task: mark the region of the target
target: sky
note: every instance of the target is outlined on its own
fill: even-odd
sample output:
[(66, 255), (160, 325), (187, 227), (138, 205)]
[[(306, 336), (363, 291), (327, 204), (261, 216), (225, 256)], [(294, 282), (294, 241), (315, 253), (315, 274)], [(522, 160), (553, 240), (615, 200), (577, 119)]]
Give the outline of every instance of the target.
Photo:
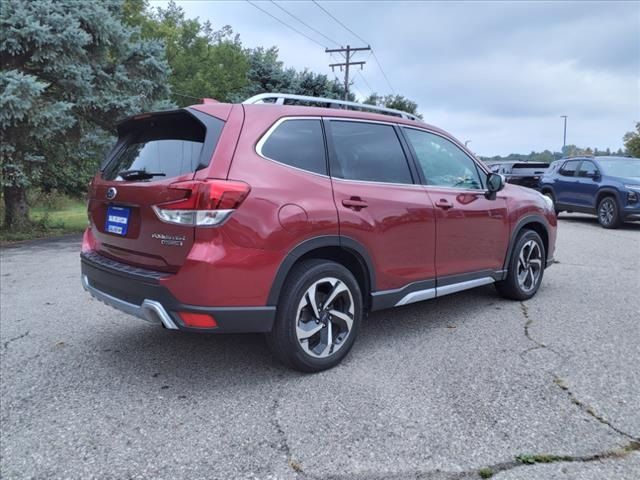
[[(269, 1), (254, 1), (259, 7), (312, 38), (315, 42), (295, 32), (245, 1), (196, 1), (177, 1), (189, 16), (211, 21), (214, 30), (230, 24), (245, 46), (277, 46), (284, 65), (343, 78), (340, 71), (333, 73), (328, 64), (343, 61), (324, 52), (324, 47), (363, 46), (364, 39), (373, 49), (382, 69), (368, 51), (357, 54), (354, 59), (366, 61), (364, 69), (354, 77), (353, 91), (360, 100), (373, 91), (382, 94), (396, 92), (417, 102), (426, 122), (447, 130), (480, 155), (488, 156), (561, 149), (563, 140), (563, 115), (567, 115), (567, 144), (617, 150), (622, 144), (622, 136), (640, 121), (640, 2), (569, 2), (521, 1), (503, 2), (369, 1), (365, 2), (318, 0), (319, 4), (356, 34), (351, 33), (310, 1), (276, 1), (278, 5), (321, 33), (328, 39), (308, 28)], [(163, 6), (167, 2), (151, 2), (151, 6)]]

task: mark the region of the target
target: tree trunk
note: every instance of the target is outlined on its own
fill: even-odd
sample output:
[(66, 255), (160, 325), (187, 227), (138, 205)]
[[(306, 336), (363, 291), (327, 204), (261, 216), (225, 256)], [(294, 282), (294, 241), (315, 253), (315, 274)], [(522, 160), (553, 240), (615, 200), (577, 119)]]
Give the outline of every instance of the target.
[(30, 225), (29, 216), (29, 207), (27, 201), (26, 188), (19, 186), (5, 186), (3, 189), (5, 208), (4, 223), (3, 228), (10, 231), (17, 231), (26, 229)]

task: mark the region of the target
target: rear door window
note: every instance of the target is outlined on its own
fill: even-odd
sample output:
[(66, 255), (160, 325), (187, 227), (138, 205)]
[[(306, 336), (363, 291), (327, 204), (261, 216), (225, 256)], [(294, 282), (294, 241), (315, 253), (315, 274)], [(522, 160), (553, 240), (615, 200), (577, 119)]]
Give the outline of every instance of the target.
[(331, 136), (336, 157), (331, 161), (331, 175), (335, 177), (352, 180), (402, 184), (412, 184), (413, 181), (404, 151), (393, 126), (389, 125), (354, 121), (347, 121), (331, 120)]
[(576, 160), (571, 160), (573, 161), (568, 161), (563, 164), (559, 171), (560, 175), (570, 177), (574, 176), (580, 161)]
[[(209, 152), (209, 158), (203, 158), (203, 149), (206, 137), (208, 145), (215, 147), (224, 125), (224, 121), (208, 116), (206, 127), (189, 113), (183, 111), (169, 114), (162, 114), (138, 120), (132, 119), (120, 127), (120, 137), (117, 145), (103, 170), (103, 178), (107, 180), (155, 180), (176, 177), (195, 171), (206, 166), (209, 162), (212, 148)], [(126, 172), (146, 172), (146, 174), (136, 175), (127, 174)]]
[(594, 177), (598, 171), (597, 167), (596, 166), (593, 162), (589, 161), (583, 161), (579, 168), (578, 175), (580, 177)]
[(327, 175), (325, 148), (321, 123), (320, 119), (287, 119), (277, 126), (258, 147), (258, 153), (265, 157), (293, 167), (324, 175)]

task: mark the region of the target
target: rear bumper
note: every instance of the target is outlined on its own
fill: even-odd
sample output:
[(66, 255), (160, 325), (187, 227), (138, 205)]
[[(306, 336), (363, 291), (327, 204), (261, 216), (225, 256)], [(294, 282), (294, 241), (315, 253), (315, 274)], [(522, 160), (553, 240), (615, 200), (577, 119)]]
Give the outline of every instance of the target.
[[(275, 317), (276, 308), (272, 306), (242, 307), (222, 307), (191, 305), (179, 302), (166, 287), (160, 284), (160, 280), (171, 274), (141, 269), (108, 259), (94, 252), (82, 252), (81, 257), (82, 285), (93, 297), (123, 312), (152, 323), (162, 325), (168, 329), (196, 332), (219, 333), (232, 333), (267, 332), (271, 330)], [(186, 326), (177, 312), (190, 312), (211, 315), (217, 323), (217, 328), (197, 328)]]

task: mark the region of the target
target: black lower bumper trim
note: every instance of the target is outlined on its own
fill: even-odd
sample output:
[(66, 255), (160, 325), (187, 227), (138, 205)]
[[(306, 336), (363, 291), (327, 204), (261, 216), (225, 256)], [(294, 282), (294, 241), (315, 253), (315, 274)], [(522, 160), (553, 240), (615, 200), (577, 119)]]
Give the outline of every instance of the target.
[[(160, 303), (167, 312), (179, 330), (204, 333), (258, 333), (271, 331), (275, 318), (276, 306), (222, 307), (216, 307), (192, 305), (179, 302), (166, 287), (160, 284), (159, 279), (149, 275), (140, 275), (140, 271), (132, 275), (130, 271), (119, 267), (119, 262), (96, 262), (95, 255), (91, 256), (81, 254), (81, 267), (82, 275), (86, 277), (88, 283), (92, 288), (133, 306), (141, 306), (145, 300), (149, 300)], [(185, 325), (178, 312), (189, 312), (207, 314), (213, 316), (217, 324), (217, 328), (196, 328)]]

